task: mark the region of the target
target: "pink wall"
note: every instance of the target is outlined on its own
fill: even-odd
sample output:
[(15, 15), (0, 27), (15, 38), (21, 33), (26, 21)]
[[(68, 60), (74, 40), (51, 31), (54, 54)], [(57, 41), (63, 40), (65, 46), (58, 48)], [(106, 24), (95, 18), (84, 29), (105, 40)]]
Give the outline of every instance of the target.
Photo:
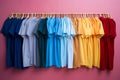
[(26, 70), (16, 70), (12, 68), (10, 69), (6, 69), (5, 64), (5, 39), (3, 35), (1, 33), (0, 36), (0, 80), (120, 80), (120, 56), (119, 52), (120, 52), (119, 48), (120, 42), (120, 21), (120, 14), (119, 16), (120, 10), (120, 0), (0, 0), (0, 30), (5, 19), (9, 14), (14, 12), (19, 13), (17, 12), (24, 13), (36, 13), (34, 12), (41, 13), (46, 13), (44, 12), (51, 13), (110, 13), (115, 20), (117, 24), (117, 36), (115, 42), (115, 52), (114, 67), (113, 71), (109, 72), (105, 71), (99, 72), (98, 70), (94, 69), (89, 69), (81, 68), (73, 70), (61, 69), (52, 68), (46, 69), (38, 69), (30, 68)]

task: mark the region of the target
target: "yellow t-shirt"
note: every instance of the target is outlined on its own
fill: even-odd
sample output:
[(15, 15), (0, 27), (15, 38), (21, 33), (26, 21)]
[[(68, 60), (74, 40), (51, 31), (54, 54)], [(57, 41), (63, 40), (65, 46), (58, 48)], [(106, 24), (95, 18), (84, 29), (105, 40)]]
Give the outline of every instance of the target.
[(74, 28), (76, 33), (76, 35), (73, 39), (74, 44), (73, 42), (74, 48), (74, 55), (73, 64), (73, 68), (81, 67), (80, 66), (80, 42), (79, 44), (80, 39), (81, 38), (79, 38), (81, 34), (79, 29), (78, 26), (78, 22), (77, 18), (71, 18), (71, 19), (73, 23)]
[(92, 25), (89, 19), (90, 18), (85, 18), (85, 23), (86, 21), (85, 25), (86, 24), (87, 35), (86, 40), (86, 44), (87, 54), (86, 52), (87, 56), (87, 63), (88, 61), (87, 66), (88, 68), (92, 68), (93, 58), (93, 40), (92, 36), (93, 34), (93, 30)]
[(81, 30), (81, 36), (79, 38), (81, 39), (79, 40), (80, 46), (80, 65), (85, 66), (89, 67), (88, 66), (88, 65), (87, 56), (88, 58), (87, 54), (87, 50), (86, 41), (87, 32), (86, 28), (87, 30), (86, 24), (84, 18), (78, 18), (78, 22), (79, 24), (78, 25)]
[(96, 66), (94, 67), (100, 68), (100, 39), (104, 34), (103, 26), (102, 25), (101, 21), (97, 18), (92, 18), (92, 24), (94, 32), (93, 39), (93, 66)]

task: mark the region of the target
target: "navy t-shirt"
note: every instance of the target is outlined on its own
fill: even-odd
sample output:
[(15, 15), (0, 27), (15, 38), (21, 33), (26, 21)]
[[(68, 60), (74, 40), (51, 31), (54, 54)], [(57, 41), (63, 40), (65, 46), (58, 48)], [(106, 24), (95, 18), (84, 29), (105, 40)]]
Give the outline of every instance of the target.
[(12, 67), (13, 65), (16, 69), (17, 67), (17, 59), (16, 61), (17, 57), (15, 54), (15, 36), (14, 38), (15, 29), (19, 21), (17, 18), (14, 18), (14, 20), (11, 25), (9, 29), (8, 30), (8, 36), (10, 39), (10, 45), (9, 43), (10, 47), (10, 52), (11, 56), (12, 60), (11, 58), (12, 62)]
[(1, 31), (6, 38), (6, 65), (8, 68), (13, 66), (13, 57), (11, 51), (11, 38), (8, 34), (9, 32), (9, 30), (15, 19), (13, 18), (9, 19), (11, 18), (7, 18), (4, 23)]
[(17, 27), (16, 25), (15, 28), (14, 35), (15, 43), (14, 41), (15, 47), (14, 51), (15, 49), (15, 64), (16, 64), (15, 68), (19, 69), (23, 69), (23, 63), (22, 52), (22, 48), (23, 38), (19, 35), (18, 35), (22, 22), (24, 19), (18, 19)]

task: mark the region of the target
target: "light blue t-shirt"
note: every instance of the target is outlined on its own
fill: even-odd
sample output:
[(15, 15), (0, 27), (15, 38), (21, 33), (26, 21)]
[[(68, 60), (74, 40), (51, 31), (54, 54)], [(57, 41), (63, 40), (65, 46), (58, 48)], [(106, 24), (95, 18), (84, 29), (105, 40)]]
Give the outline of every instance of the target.
[(64, 66), (68, 65), (68, 68), (73, 68), (73, 38), (71, 37), (75, 36), (75, 33), (72, 22), (70, 19), (71, 18), (65, 17), (63, 18), (62, 19), (62, 23), (63, 37), (63, 41), (61, 41), (61, 49), (62, 47), (61, 52), (61, 63), (62, 67), (66, 67)]
[(61, 18), (61, 23), (62, 27), (61, 25), (62, 33), (62, 37), (60, 42), (61, 46), (61, 52), (60, 50), (61, 54), (61, 67), (66, 67), (67, 65), (67, 49), (66, 45), (67, 47), (66, 43), (67, 39), (66, 40), (67, 31), (65, 22), (65, 18)]

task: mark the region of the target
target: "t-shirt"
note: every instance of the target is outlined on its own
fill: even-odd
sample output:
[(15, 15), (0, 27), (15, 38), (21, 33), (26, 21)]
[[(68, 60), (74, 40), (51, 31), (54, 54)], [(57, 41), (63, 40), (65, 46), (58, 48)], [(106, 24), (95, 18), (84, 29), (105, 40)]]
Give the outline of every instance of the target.
[(54, 50), (55, 46), (54, 48), (55, 44), (54, 46), (55, 38), (54, 39), (55, 34), (55, 17), (51, 18), (48, 18), (47, 20), (47, 24), (48, 36), (47, 43), (46, 56), (46, 67), (56, 66), (55, 65), (55, 48)]
[(38, 31), (38, 25), (40, 21), (40, 18), (39, 21), (37, 25), (35, 27), (33, 31), (33, 34), (36, 38), (35, 42), (36, 46), (36, 50), (35, 48), (36, 52), (36, 67), (39, 67), (40, 63), (39, 51), (39, 47), (38, 42), (39, 35), (37, 31)]
[(14, 60), (13, 56), (14, 58), (13, 53), (11, 53), (11, 38), (8, 33), (9, 29), (14, 21), (16, 19), (13, 18), (9, 19), (11, 18), (7, 18), (4, 23), (2, 28), (1, 31), (6, 38), (6, 66), (9, 68), (15, 65), (13, 65)]
[(113, 70), (114, 58), (114, 40), (116, 36), (116, 24), (114, 20), (109, 18), (108, 20), (109, 24), (109, 34), (108, 47), (108, 54), (109, 58), (108, 56), (108, 62), (107, 69), (109, 70)]
[(9, 34), (11, 38), (11, 48), (10, 46), (11, 50), (11, 53), (14, 55), (12, 55), (14, 60), (13, 63), (14, 67), (19, 69), (20, 68), (22, 67), (18, 66), (18, 53), (16, 53), (16, 49), (15, 38), (15, 30), (18, 25), (19, 25), (20, 19), (15, 18), (15, 21), (14, 21), (9, 29)]
[(24, 19), (19, 19), (19, 22), (18, 22), (16, 27), (15, 28), (14, 36), (15, 40), (15, 53), (16, 59), (15, 60), (17, 61), (15, 61), (17, 64), (17, 68), (23, 69), (23, 63), (22, 52), (22, 48), (23, 38), (19, 35), (18, 35), (21, 25), (22, 21), (25, 19), (23, 18)]
[(77, 18), (78, 22), (78, 26), (80, 30), (81, 28), (81, 33), (80, 31), (81, 35), (79, 37), (80, 51), (80, 65), (85, 66), (87, 66), (87, 59), (86, 58), (87, 56), (85, 50), (86, 52), (85, 39), (85, 29), (84, 31), (85, 26), (83, 25), (85, 25), (84, 20), (83, 18)]
[(23, 61), (23, 67), (27, 67), (31, 66), (31, 62), (30, 61), (31, 57), (29, 53), (30, 53), (29, 50), (29, 42), (28, 38), (26, 34), (27, 29), (27, 25), (26, 24), (29, 19), (24, 19), (22, 22), (21, 27), (19, 33), (20, 37), (21, 35), (23, 39), (22, 49)]
[(61, 18), (61, 22), (62, 26), (61, 25), (62, 31), (62, 37), (60, 42), (61, 46), (61, 51), (60, 49), (61, 54), (60, 52), (61, 57), (60, 61), (61, 59), (61, 67), (66, 67), (67, 65), (67, 46), (66, 48), (67, 44), (66, 40), (67, 42), (66, 35), (66, 31), (67, 33), (66, 29), (67, 30), (65, 25), (64, 18)]
[(60, 18), (56, 18), (54, 17), (52, 18), (48, 18), (47, 23), (48, 36), (47, 43), (47, 47), (46, 60), (47, 58), (46, 62), (46, 66), (48, 67), (55, 66), (59, 68), (61, 67), (60, 60), (60, 37), (59, 37), (61, 33), (60, 32), (60, 27), (62, 26), (59, 25), (60, 21)]
[[(93, 21), (94, 25), (93, 26), (94, 31), (93, 42), (94, 49), (93, 60), (93, 66), (96, 66), (94, 67), (100, 68), (100, 39), (104, 34), (103, 26), (101, 21), (97, 18), (94, 18)], [(96, 28), (96, 26), (97, 26), (97, 27)]]
[[(65, 52), (64, 53), (62, 53), (62, 55), (61, 55), (61, 59), (63, 59), (62, 57), (63, 57), (63, 55), (66, 55), (66, 58), (64, 57), (64, 60), (61, 61), (63, 62), (63, 67), (64, 67), (64, 65), (68, 64), (68, 68), (73, 68), (73, 38), (72, 37), (75, 36), (76, 33), (75, 32), (73, 27), (73, 24), (70, 18), (66, 17), (63, 18), (62, 26), (63, 26), (63, 35), (65, 38), (64, 41), (65, 43), (64, 43), (65, 48), (64, 48)], [(65, 64), (64, 64), (65, 61)], [(66, 40), (65, 39), (66, 39)], [(66, 49), (66, 50), (65, 49)]]
[(77, 18), (71, 18), (72, 20), (74, 29), (76, 33), (76, 35), (77, 36), (73, 37), (73, 40), (74, 44), (73, 42), (74, 48), (74, 53), (73, 64), (73, 68), (81, 67), (80, 66), (80, 34), (81, 36), (80, 32), (80, 28), (78, 26), (78, 22)]
[(100, 51), (101, 49), (100, 58), (100, 70), (106, 70), (104, 69), (112, 70), (113, 69), (114, 55), (114, 41), (116, 34), (116, 24), (114, 20), (113, 19), (100, 17), (99, 19), (102, 21), (105, 35), (100, 39), (100, 49), (101, 47)]
[(60, 68), (61, 66), (61, 53), (64, 51), (61, 51), (62, 47), (63, 47), (61, 43), (63, 39), (62, 33), (63, 35), (62, 27), (62, 23), (61, 18), (57, 18), (56, 21), (57, 21), (56, 24), (55, 29), (56, 27), (56, 31), (55, 36), (56, 34), (55, 38), (56, 36), (56, 45), (55, 50), (56, 48), (56, 56), (57, 62), (56, 60), (57, 64), (57, 67)]
[(104, 32), (104, 36), (100, 39), (100, 70), (104, 70), (107, 69), (108, 57), (108, 44), (107, 40), (109, 37), (108, 38), (109, 34), (109, 23), (107, 18), (100, 17), (99, 19), (100, 19), (103, 25)]
[(42, 18), (39, 23), (38, 26), (38, 31), (37, 31), (39, 35), (38, 40), (38, 42), (39, 46), (38, 44), (39, 48), (38, 46), (39, 50), (40, 64), (38, 67), (46, 67), (46, 55), (47, 41), (47, 37), (48, 33), (47, 28), (47, 18)]
[(90, 18), (84, 18), (85, 22), (85, 26), (83, 26), (87, 28), (85, 29), (86, 31), (85, 35), (86, 34), (85, 42), (86, 42), (85, 46), (86, 44), (86, 48), (87, 54), (86, 52), (87, 56), (87, 66), (88, 68), (92, 68), (93, 60), (93, 48), (94, 50), (93, 45), (93, 38), (92, 37), (94, 33), (93, 34), (93, 29), (92, 24), (89, 19)]
[(31, 65), (35, 65), (36, 67), (36, 38), (33, 33), (34, 29), (38, 23), (39, 21), (39, 19), (35, 17), (31, 17), (33, 18), (30, 18), (26, 24), (27, 27), (26, 34), (28, 38), (29, 42), (29, 45), (28, 43), (30, 52), (29, 55), (31, 56), (30, 61), (31, 59)]

